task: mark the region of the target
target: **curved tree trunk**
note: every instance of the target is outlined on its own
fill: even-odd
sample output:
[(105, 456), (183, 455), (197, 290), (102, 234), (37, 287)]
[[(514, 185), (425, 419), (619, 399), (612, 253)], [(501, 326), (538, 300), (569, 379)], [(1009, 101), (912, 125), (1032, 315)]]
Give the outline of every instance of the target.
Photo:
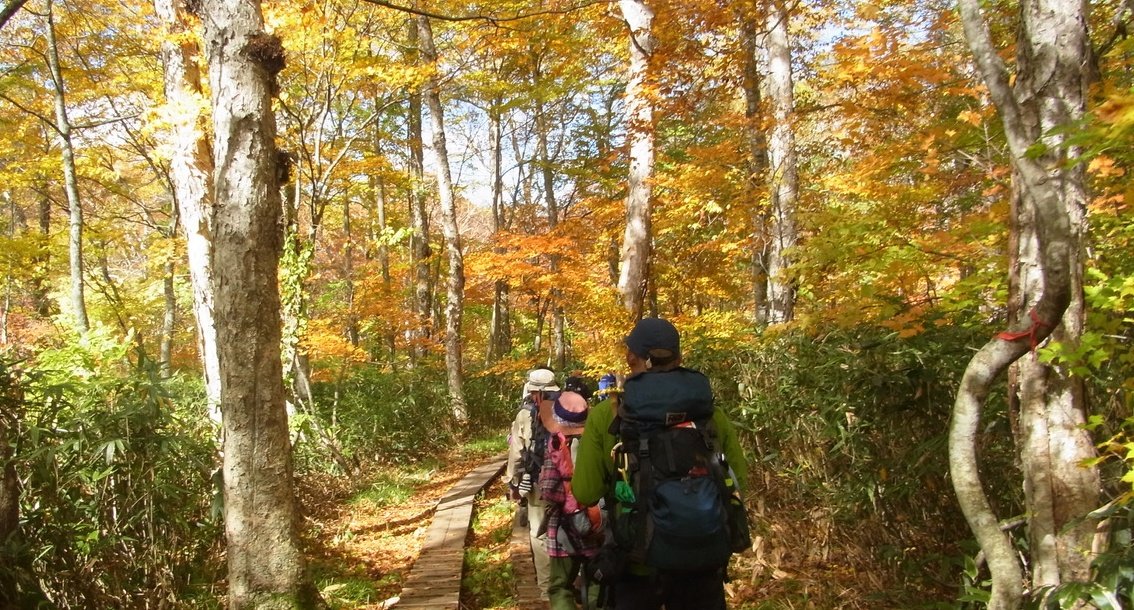
[(290, 444), (282, 383), (280, 298), (277, 276), (282, 246), (280, 228), (282, 209), (278, 185), (275, 122), (271, 105), (271, 82), (283, 65), (283, 50), (278, 38), (264, 32), (259, 0), (205, 0), (201, 6), (209, 70), (215, 140), (215, 191), (214, 285), (221, 394), (224, 422), (224, 490), (230, 608), (304, 608), (313, 606), (318, 596), (307, 577), (305, 559), (299, 549)]
[[(457, 220), (456, 200), (453, 190), (445, 133), (443, 109), (440, 99), (438, 77), (433, 71), (426, 82), (425, 95), (430, 112), (434, 153), (437, 157), (438, 171), (438, 190), (442, 213), (442, 226), (445, 239), (449, 266), (447, 279), (446, 328), (446, 366), (452, 413), (458, 424), (468, 420), (463, 387), (461, 336), (464, 286), (465, 280), (460, 235)], [(422, 57), (424, 62), (436, 69), (437, 59), (430, 22), (427, 17), (422, 16), (417, 18)]]
[(651, 245), (652, 186), (655, 134), (653, 118), (653, 101), (650, 94), (652, 75), (651, 62), (656, 43), (652, 30), (654, 15), (652, 8), (644, 0), (620, 0), (621, 11), (630, 31), (628, 80), (625, 92), (629, 157), (628, 192), (626, 206), (626, 225), (621, 252), (618, 288), (624, 306), (634, 318), (642, 317), (647, 286)]
[[(1000, 530), (980, 483), (975, 447), (981, 409), (995, 377), (1055, 331), (1068, 338), (1078, 332), (1081, 234), (1082, 174), (1062, 161), (1072, 154), (1048, 129), (1067, 124), (1082, 113), (1084, 84), (1081, 67), (1089, 60), (1082, 4), (1071, 0), (1026, 0), (1023, 7), (1016, 92), (1011, 89), (1006, 69), (992, 43), (977, 0), (958, 0), (966, 38), (1002, 120), (1022, 196), (1020, 225), (1035, 225), (1034, 238), (1020, 234), (1021, 247), (1037, 253), (1035, 273), (1021, 285), (1025, 303), (1035, 303), (1023, 321), (985, 345), (971, 361), (958, 392), (950, 435), (950, 468), (960, 505), (989, 561), (994, 586), (989, 607), (995, 610), (1019, 608), (1023, 597), (1023, 569), (1010, 542)], [(1082, 421), (1082, 404), (1074, 404), (1077, 393), (1060, 382), (1061, 373), (1037, 362), (1024, 362), (1021, 367), (1021, 449), (1032, 550), (1033, 582), (1041, 586), (1082, 573), (1082, 559), (1069, 563), (1065, 572), (1057, 558), (1090, 551), (1089, 533), (1094, 527), (1088, 520), (1063, 536), (1062, 527), (1085, 515), (1097, 503), (1097, 477), (1079, 468), (1078, 461), (1093, 454), (1093, 448), (1073, 422)], [(1029, 153), (1037, 143), (1045, 144), (1043, 159)], [(1057, 498), (1061, 495), (1073, 498), (1069, 503)], [(1053, 405), (1052, 397), (1067, 399)]]

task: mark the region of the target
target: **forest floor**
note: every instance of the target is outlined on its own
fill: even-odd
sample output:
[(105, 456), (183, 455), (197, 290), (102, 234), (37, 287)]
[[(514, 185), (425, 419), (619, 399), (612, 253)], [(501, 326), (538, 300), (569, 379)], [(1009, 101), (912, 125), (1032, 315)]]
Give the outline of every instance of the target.
[[(315, 581), (331, 608), (354, 610), (385, 610), (397, 594), (421, 550), (425, 531), (432, 519), (436, 503), (450, 487), (500, 449), (463, 449), (438, 459), (436, 464), (383, 469), (351, 477), (305, 477), (300, 487)], [(731, 582), (725, 585), (730, 607), (736, 610), (909, 608), (913, 606), (885, 600), (895, 583), (884, 584), (867, 558), (846, 562), (804, 560), (796, 555), (761, 548), (735, 557), (730, 567)], [(489, 485), (478, 499), (473, 525), (466, 543), (466, 572), (463, 583), (462, 610), (519, 610), (511, 596), (513, 584), (508, 549), (514, 506), (505, 496), (506, 486), (499, 480)], [(773, 533), (790, 531), (795, 538), (807, 525), (764, 524)]]
[(485, 460), (489, 454), (474, 451), (455, 453), (440, 460), (441, 465), (416, 465), (362, 473), (350, 479), (338, 477), (307, 477), (301, 485), (301, 502), (305, 508), (306, 532), (315, 580), (325, 599), (332, 607), (360, 610), (377, 610), (385, 608), (384, 602), (397, 596), (404, 580), (422, 548), (425, 531), (433, 517), (435, 505), (448, 489)]

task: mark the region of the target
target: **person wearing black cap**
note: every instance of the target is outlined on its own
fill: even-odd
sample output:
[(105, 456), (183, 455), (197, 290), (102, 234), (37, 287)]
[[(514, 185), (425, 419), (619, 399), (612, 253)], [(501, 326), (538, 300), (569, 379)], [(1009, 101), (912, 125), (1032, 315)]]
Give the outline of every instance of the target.
[[(628, 406), (619, 403), (629, 400), (632, 387), (668, 408), (685, 409), (691, 395), (706, 405), (703, 425), (712, 426), (732, 476), (732, 484), (739, 486), (746, 482), (747, 464), (732, 424), (720, 409), (712, 408), (712, 398), (707, 379), (700, 373), (681, 367), (680, 334), (671, 322), (657, 318), (647, 318), (639, 321), (625, 339), (627, 364), (630, 370), (621, 399), (606, 399), (590, 409), (575, 464), (573, 492), (580, 504), (593, 505), (606, 496), (617, 496), (618, 471), (614, 463), (618, 425), (612, 426), (616, 416), (625, 422)], [(613, 610), (725, 610), (724, 597), (725, 564), (710, 570), (668, 571), (640, 563), (630, 562), (615, 580), (613, 586)], [(675, 407), (667, 402), (680, 402)]]
[(563, 386), (563, 390), (577, 393), (589, 402), (593, 396), (593, 392), (587, 380), (583, 377), (579, 371), (573, 371), (565, 380)]

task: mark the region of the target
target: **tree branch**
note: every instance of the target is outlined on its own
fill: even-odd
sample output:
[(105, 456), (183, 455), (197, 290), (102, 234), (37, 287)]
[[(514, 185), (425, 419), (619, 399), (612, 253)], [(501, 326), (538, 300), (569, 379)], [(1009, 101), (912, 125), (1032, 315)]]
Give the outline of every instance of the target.
[(13, 0), (0, 11), (0, 28), (4, 27), (11, 17), (15, 15), (26, 2), (28, 0)]
[(59, 128), (53, 120), (45, 115), (34, 110), (22, 104), (4, 93), (0, 93), (0, 98), (8, 102), (20, 110), (38, 119), (44, 124), (51, 128), (55, 133), (60, 133)]
[(980, 8), (978, 0), (958, 0), (964, 32), (975, 61), (995, 105), (1000, 111), (1009, 144), (1015, 157), (1022, 158), (1032, 142), (1020, 137), (1028, 132), (1024, 125), (1021, 108), (1011, 88), (1007, 70), (991, 40), (991, 35)]
[(399, 5), (389, 0), (363, 0), (368, 3), (406, 13), (438, 20), (455, 22), (462, 21), (472, 21), (481, 20), (496, 25), (507, 22), (516, 21), (538, 16), (549, 15), (560, 15), (569, 14), (577, 10), (600, 4), (607, 4), (615, 0), (588, 0), (576, 5), (561, 9), (550, 9), (518, 14), (510, 16), (497, 16), (482, 14), (456, 15), (447, 15), (413, 7)]
[(1128, 34), (1127, 27), (1130, 20), (1129, 15), (1134, 13), (1134, 0), (1125, 0), (1119, 7), (1111, 21), (1114, 30), (1108, 40), (1099, 47), (1095, 52), (1096, 57), (1102, 56), (1109, 52), (1120, 38), (1126, 38)]

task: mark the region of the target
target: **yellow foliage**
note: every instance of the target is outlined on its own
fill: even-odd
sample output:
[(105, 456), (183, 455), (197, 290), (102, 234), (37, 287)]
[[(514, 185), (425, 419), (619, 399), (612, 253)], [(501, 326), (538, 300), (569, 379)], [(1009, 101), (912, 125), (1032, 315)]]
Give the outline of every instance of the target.
[(1095, 176), (1102, 178), (1121, 177), (1125, 175), (1126, 171), (1123, 167), (1116, 165), (1114, 158), (1103, 155), (1101, 155), (1092, 159), (1088, 165), (1088, 172)]
[(983, 122), (983, 118), (979, 113), (969, 110), (963, 110), (958, 115), (958, 119), (973, 126), (979, 126)]

